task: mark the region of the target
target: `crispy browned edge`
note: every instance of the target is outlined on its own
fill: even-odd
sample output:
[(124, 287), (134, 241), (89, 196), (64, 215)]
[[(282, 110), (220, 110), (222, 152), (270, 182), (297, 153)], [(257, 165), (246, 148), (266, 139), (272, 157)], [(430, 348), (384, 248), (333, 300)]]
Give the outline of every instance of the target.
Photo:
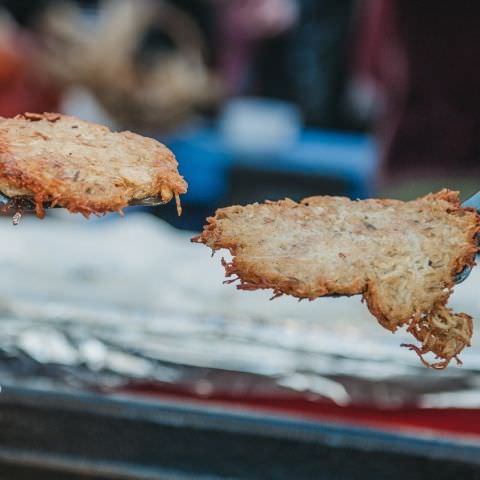
[[(0, 163), (0, 177), (16, 188), (28, 190), (34, 194), (33, 198), (36, 206), (36, 215), (42, 219), (45, 215), (44, 202), (50, 201), (52, 207), (59, 204), (67, 209), (72, 213), (80, 213), (86, 217), (92, 214), (99, 216), (109, 212), (117, 212), (123, 215), (123, 209), (128, 206), (128, 201), (119, 196), (109, 202), (100, 202), (93, 199), (83, 199), (76, 196), (68, 196), (63, 191), (60, 198), (55, 198), (55, 194), (48, 192), (43, 184), (38, 179), (26, 172), (16, 167), (14, 162), (7, 159), (15, 160), (9, 148), (8, 141), (0, 134), (0, 155), (3, 159)], [(163, 178), (159, 182), (159, 192), (161, 184), (167, 185), (175, 197), (178, 213), (181, 214), (179, 195), (187, 192), (187, 185), (184, 179), (178, 173)], [(14, 117), (16, 119), (24, 119), (32, 121), (46, 120), (53, 123), (61, 119), (63, 115), (51, 112), (37, 113), (25, 112)], [(174, 160), (174, 164), (178, 165), (173, 154), (167, 149), (167, 154)]]
[[(228, 283), (239, 281), (237, 288), (242, 290), (273, 289), (273, 298), (286, 294), (302, 299), (312, 300), (322, 296), (338, 296), (337, 292), (329, 288), (328, 282), (315, 288), (315, 293), (309, 292), (301, 288), (297, 282), (286, 279), (280, 279), (278, 275), (262, 275), (247, 268), (235, 257), (241, 244), (235, 241), (225, 242), (222, 238), (222, 230), (219, 222), (229, 209), (243, 207), (237, 206), (217, 209), (215, 216), (209, 217), (201, 234), (192, 238), (192, 242), (207, 244), (213, 251), (224, 248), (229, 250), (233, 258), (231, 262), (222, 261), (227, 277), (235, 277), (226, 281)], [(477, 245), (477, 236), (480, 231), (480, 217), (474, 208), (462, 208), (457, 192), (444, 189), (437, 193), (426, 195), (426, 199), (447, 201), (451, 206), (446, 210), (452, 214), (462, 211), (469, 211), (475, 213), (467, 233), (468, 242), (462, 252), (456, 257), (445, 295), (434, 305), (434, 310), (441, 307), (445, 306), (455, 283), (455, 275), (460, 272), (466, 267), (475, 265), (475, 256), (479, 249)], [(370, 282), (366, 285), (352, 285), (350, 289), (341, 293), (347, 296), (361, 294), (371, 312), (385, 328), (395, 332), (399, 325), (392, 325), (380, 310), (377, 300), (378, 295), (376, 291), (374, 282)], [(286, 206), (304, 205), (308, 203), (308, 198), (298, 203), (288, 199), (279, 202)], [(422, 353), (417, 347), (407, 345), (411, 348), (415, 347), (425, 365), (443, 368), (449, 363), (429, 364), (423, 360)], [(458, 314), (468, 322), (470, 332), (474, 331), (471, 317), (465, 314)], [(424, 340), (413, 330), (414, 324), (410, 324), (409, 329), (419, 340)], [(389, 205), (393, 200), (377, 200), (382, 204)], [(266, 203), (280, 203), (267, 201)]]

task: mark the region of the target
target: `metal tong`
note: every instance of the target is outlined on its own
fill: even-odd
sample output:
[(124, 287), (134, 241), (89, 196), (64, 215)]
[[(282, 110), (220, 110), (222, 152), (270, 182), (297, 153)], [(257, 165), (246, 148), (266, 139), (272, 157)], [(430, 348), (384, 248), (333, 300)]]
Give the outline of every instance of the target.
[[(23, 207), (23, 211), (28, 212), (33, 212), (35, 209), (35, 205), (32, 199), (28, 197), (17, 197), (13, 199), (1, 193), (0, 194), (0, 208), (2, 207), (7, 208), (11, 206), (13, 207), (15, 201), (19, 202), (19, 206)], [(159, 197), (148, 197), (146, 198), (133, 200), (129, 202), (129, 206), (156, 206), (161, 205), (169, 203), (164, 201)], [(50, 207), (49, 205), (45, 205), (45, 208), (64, 208), (58, 204), (54, 207)]]
[[(467, 207), (476, 209), (480, 214), (480, 192), (478, 192), (472, 196), (462, 203), (462, 207), (466, 208)], [(461, 283), (466, 280), (471, 272), (472, 268), (471, 266), (466, 266), (463, 270), (456, 275), (455, 282), (457, 284)], [(480, 240), (477, 236), (477, 244)]]
[[(36, 211), (35, 210), (35, 204), (33, 199), (27, 196), (22, 196), (10, 198), (2, 193), (0, 193), (0, 213), (6, 214), (11, 211), (14, 212), (13, 223), (17, 224), (22, 214)], [(143, 199), (136, 199), (129, 202), (129, 206), (148, 206), (150, 207), (162, 205), (169, 202), (164, 201), (159, 197), (148, 197)], [(63, 208), (62, 206), (56, 205), (52, 207), (48, 203), (44, 204), (44, 208)]]

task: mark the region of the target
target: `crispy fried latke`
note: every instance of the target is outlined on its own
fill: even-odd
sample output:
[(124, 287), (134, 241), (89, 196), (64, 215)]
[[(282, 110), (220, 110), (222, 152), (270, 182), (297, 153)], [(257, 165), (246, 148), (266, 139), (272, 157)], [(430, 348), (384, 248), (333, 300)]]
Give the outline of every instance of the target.
[[(473, 330), (471, 317), (465, 314), (456, 314), (445, 306), (454, 286), (456, 274), (466, 266), (474, 266), (477, 250), (476, 237), (480, 229), (480, 216), (472, 209), (461, 207), (457, 192), (443, 190), (413, 201), (379, 200), (352, 201), (342, 197), (310, 197), (298, 203), (288, 200), (219, 209), (209, 220), (202, 233), (191, 241), (205, 244), (215, 250), (227, 247), (234, 258), (230, 263), (223, 261), (227, 276), (239, 281), (238, 288), (246, 290), (273, 289), (274, 297), (286, 294), (311, 300), (322, 296), (362, 294), (370, 311), (383, 327), (393, 332), (404, 325), (422, 346), (406, 345), (417, 353), (425, 365), (436, 368), (445, 368), (470, 342)], [(440, 361), (428, 364), (423, 355), (433, 353)]]
[(87, 217), (91, 214), (101, 215), (110, 212), (121, 212), (130, 202), (152, 197), (167, 202), (175, 197), (179, 206), (178, 195), (186, 192), (187, 184), (178, 172), (175, 157), (169, 149), (154, 139), (143, 137), (128, 131), (117, 133), (112, 132), (106, 127), (55, 113), (25, 113), (12, 119), (0, 118), (0, 192), (10, 197), (31, 197), (35, 203), (37, 216), (43, 218), (45, 214), (44, 204), (63, 206), (72, 213), (77, 212)]

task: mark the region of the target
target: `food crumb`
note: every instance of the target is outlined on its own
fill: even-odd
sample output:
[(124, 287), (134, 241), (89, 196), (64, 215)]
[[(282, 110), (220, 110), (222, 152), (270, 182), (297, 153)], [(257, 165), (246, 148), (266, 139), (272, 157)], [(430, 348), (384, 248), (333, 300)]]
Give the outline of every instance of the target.
[(19, 210), (17, 210), (13, 216), (12, 219), (12, 224), (15, 226), (17, 226), (19, 223), (22, 216), (22, 212)]

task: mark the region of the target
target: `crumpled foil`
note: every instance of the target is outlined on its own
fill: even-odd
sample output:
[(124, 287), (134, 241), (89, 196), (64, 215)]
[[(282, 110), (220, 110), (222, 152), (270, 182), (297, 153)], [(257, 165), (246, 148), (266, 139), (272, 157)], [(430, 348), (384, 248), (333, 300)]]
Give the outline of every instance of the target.
[[(300, 302), (286, 296), (270, 302), (268, 291), (243, 292), (223, 283), (224, 275), (220, 263), (221, 251), (212, 259), (208, 248), (188, 242), (191, 235), (173, 229), (161, 221), (143, 213), (133, 213), (122, 219), (113, 216), (89, 221), (57, 211), (43, 221), (26, 217), (16, 228), (7, 219), (0, 221), (0, 266), (0, 382), (4, 385), (113, 391), (138, 382), (177, 386), (205, 396), (219, 392), (234, 395), (297, 395), (331, 400), (343, 406), (353, 403), (393, 407), (411, 404), (425, 406), (480, 406), (480, 349), (474, 336), (473, 346), (462, 353), (463, 366), (440, 371), (425, 369), (413, 352), (400, 347), (401, 342), (412, 342), (404, 331), (394, 335), (380, 327), (358, 298), (320, 299), (313, 302)], [(457, 311), (464, 311), (480, 318), (478, 291), (480, 273), (474, 270), (469, 279), (457, 288), (449, 304)]]

